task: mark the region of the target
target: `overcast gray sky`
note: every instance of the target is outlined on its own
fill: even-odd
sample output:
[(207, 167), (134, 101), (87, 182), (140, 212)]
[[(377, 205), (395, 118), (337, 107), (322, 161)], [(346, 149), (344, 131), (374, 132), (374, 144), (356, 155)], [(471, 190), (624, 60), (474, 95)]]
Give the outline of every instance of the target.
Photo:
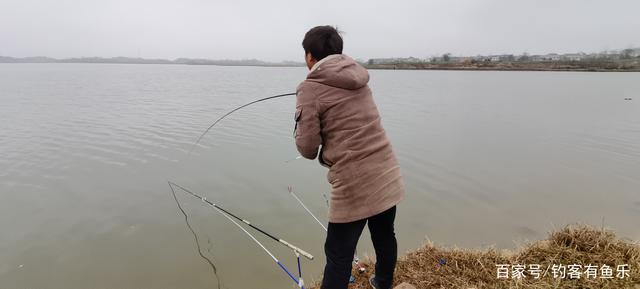
[(375, 57), (426, 57), (449, 52), (456, 55), (499, 54), (504, 53), (591, 52), (640, 46), (640, 0), (521, 0), (458, 0), (388, 1), (312, 1), (290, 0), (281, 1), (211, 0), (0, 0), (0, 55), (21, 57), (28, 56), (72, 57), (91, 56), (123, 56), (172, 59), (179, 57), (221, 59), (257, 58), (270, 61), (291, 60), (302, 60), (301, 40), (305, 32), (315, 25), (334, 24), (344, 31), (345, 53), (357, 58), (365, 59)]

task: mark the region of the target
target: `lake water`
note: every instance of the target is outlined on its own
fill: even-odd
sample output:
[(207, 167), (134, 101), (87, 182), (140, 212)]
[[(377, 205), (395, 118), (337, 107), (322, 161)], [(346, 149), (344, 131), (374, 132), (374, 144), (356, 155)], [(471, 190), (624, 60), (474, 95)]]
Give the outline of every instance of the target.
[[(307, 283), (319, 278), (324, 262), (322, 249), (325, 233), (286, 191), (292, 185), (311, 210), (324, 220), (327, 209), (323, 194), (329, 192), (325, 169), (315, 161), (293, 160), (297, 155), (292, 138), (294, 101), (293, 96), (262, 103), (237, 112), (211, 131), (189, 158), (186, 153), (202, 131), (229, 109), (254, 99), (292, 91), (306, 75), (305, 68), (271, 68), (164, 65), (37, 64), (0, 64), (0, 289), (65, 288), (125, 289), (216, 288), (216, 281), (209, 266), (197, 254), (194, 241), (172, 197), (167, 180), (186, 186), (228, 209), (316, 255), (316, 261), (302, 261)], [(386, 128), (400, 162), (408, 192), (398, 211), (397, 231), (401, 253), (431, 240), (445, 246), (514, 248), (526, 241), (544, 238), (549, 230), (580, 221), (613, 229), (622, 237), (640, 240), (640, 73), (397, 71), (370, 71), (372, 89)], [(258, 246), (224, 218), (198, 200), (179, 192), (179, 197), (190, 216), (205, 253), (213, 259), (225, 288), (295, 288), (288, 278)], [(295, 258), (290, 251), (262, 236), (256, 236), (289, 267), (295, 268)], [(365, 232), (359, 246), (360, 256), (373, 254), (369, 236)]]

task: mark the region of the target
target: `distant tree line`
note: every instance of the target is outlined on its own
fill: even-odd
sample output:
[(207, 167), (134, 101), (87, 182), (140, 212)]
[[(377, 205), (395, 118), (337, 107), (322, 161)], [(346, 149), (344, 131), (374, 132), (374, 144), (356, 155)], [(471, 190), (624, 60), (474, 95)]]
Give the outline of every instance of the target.
[(177, 64), (200, 65), (242, 66), (305, 66), (302, 62), (287, 61), (277, 62), (268, 62), (255, 59), (235, 60), (216, 60), (202, 59), (180, 58), (174, 60), (160, 59), (149, 59), (141, 58), (119, 57), (106, 58), (98, 57), (92, 57), (72, 58), (58, 59), (46, 57), (31, 57), (19, 58), (0, 56), (0, 63), (96, 63), (119, 64)]

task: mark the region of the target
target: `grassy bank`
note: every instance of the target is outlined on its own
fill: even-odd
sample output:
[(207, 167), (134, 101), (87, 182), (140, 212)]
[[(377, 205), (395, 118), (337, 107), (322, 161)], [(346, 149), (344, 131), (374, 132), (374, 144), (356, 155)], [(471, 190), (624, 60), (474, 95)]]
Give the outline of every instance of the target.
[[(395, 285), (405, 282), (412, 284), (418, 289), (445, 288), (527, 288), (531, 289), (552, 288), (640, 288), (640, 243), (618, 238), (613, 232), (584, 225), (573, 225), (550, 233), (546, 239), (527, 244), (514, 251), (500, 251), (493, 248), (482, 250), (475, 250), (455, 248), (445, 248), (428, 243), (419, 249), (408, 253), (399, 259), (395, 275)], [(565, 269), (564, 279), (559, 275), (554, 278), (552, 268), (553, 264), (567, 266), (574, 264), (581, 265), (585, 268), (578, 270), (584, 272), (589, 264), (598, 266), (595, 279), (584, 274), (578, 278), (569, 279), (569, 268)], [(523, 278), (513, 278), (512, 267), (508, 269), (508, 278), (497, 278), (498, 270), (497, 264), (507, 264), (512, 266), (520, 264), (526, 267)], [(367, 276), (359, 275), (356, 282), (349, 287), (359, 289), (370, 288), (367, 279), (368, 274), (374, 272), (372, 260), (365, 260), (364, 264), (367, 268)], [(619, 273), (617, 265), (629, 264), (629, 275), (622, 278), (616, 277)], [(541, 270), (539, 278), (534, 278), (530, 265), (539, 265)], [(603, 265), (611, 266), (613, 279), (605, 279), (607, 270), (601, 271)], [(309, 288), (320, 288), (316, 285)], [(354, 275), (360, 274), (354, 271)]]

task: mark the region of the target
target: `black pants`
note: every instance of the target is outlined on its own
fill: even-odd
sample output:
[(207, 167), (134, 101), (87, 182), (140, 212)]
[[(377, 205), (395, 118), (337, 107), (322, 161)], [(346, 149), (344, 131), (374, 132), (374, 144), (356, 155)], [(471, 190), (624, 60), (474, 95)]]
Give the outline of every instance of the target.
[(324, 273), (321, 289), (345, 289), (348, 287), (352, 266), (353, 257), (358, 240), (367, 221), (376, 255), (375, 275), (381, 289), (387, 289), (391, 287), (397, 258), (397, 243), (394, 231), (394, 221), (396, 213), (396, 206), (395, 206), (383, 212), (368, 218), (348, 223), (329, 223), (327, 236), (325, 244), (325, 252), (327, 260)]

